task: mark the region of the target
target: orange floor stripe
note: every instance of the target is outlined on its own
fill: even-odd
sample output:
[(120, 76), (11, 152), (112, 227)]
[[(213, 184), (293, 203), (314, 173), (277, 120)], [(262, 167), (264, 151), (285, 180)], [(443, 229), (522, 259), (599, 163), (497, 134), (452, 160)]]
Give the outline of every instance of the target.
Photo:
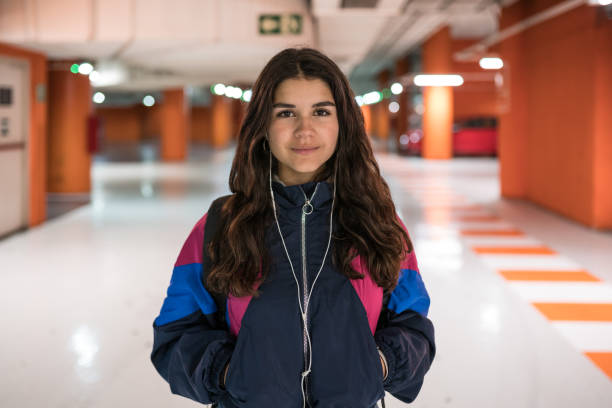
[(437, 204), (428, 204), (423, 207), (428, 210), (444, 210), (453, 211), (458, 210), (456, 211), (471, 210), (483, 210), (483, 207), (476, 205), (464, 205), (458, 204), (460, 205)]
[(500, 270), (499, 272), (506, 280), (513, 281), (548, 281), (581, 282), (597, 282), (601, 280), (585, 271), (581, 270), (571, 271), (561, 271), (531, 270)]
[(473, 230), (468, 229), (460, 231), (463, 236), (521, 236), (525, 234), (522, 231), (513, 229), (511, 230)]
[(481, 254), (504, 254), (527, 255), (549, 255), (556, 254), (556, 252), (549, 248), (544, 246), (524, 247), (485, 247), (477, 246), (472, 248), (476, 253)]
[(584, 354), (594, 363), (612, 380), (612, 352), (585, 352)]
[(464, 216), (459, 218), (460, 221), (467, 222), (486, 222), (501, 221), (500, 217), (494, 216)]
[(612, 303), (532, 303), (547, 319), (554, 321), (601, 321), (612, 322)]

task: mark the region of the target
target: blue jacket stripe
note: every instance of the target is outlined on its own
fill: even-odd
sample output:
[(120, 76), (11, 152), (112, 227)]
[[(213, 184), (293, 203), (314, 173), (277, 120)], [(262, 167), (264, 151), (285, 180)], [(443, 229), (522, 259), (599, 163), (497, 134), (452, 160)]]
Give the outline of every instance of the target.
[(201, 281), (202, 263), (194, 263), (185, 265), (178, 266), (173, 269), (172, 277), (167, 292), (167, 296), (163, 304), (159, 315), (155, 320), (155, 324), (159, 326), (176, 321), (189, 315), (200, 309), (204, 315), (216, 312), (217, 308), (213, 298), (204, 287)]
[(397, 314), (399, 314), (409, 309), (415, 311), (423, 316), (427, 316), (430, 304), (430, 299), (421, 277), (418, 271), (409, 269), (402, 269), (400, 278), (398, 284), (391, 294), (389, 299), (388, 308)]

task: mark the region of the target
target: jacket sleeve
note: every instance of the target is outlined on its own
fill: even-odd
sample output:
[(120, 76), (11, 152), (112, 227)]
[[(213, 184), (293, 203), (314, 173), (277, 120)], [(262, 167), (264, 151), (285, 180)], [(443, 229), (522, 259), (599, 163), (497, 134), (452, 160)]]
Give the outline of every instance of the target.
[(159, 374), (169, 383), (171, 392), (205, 404), (217, 401), (226, 391), (220, 388), (219, 380), (221, 372), (232, 355), (235, 340), (225, 327), (216, 327), (215, 316), (217, 308), (213, 298), (202, 284), (202, 251), (204, 228), (207, 214), (194, 227), (183, 246), (174, 267), (169, 287), (159, 315), (153, 323), (154, 341), (151, 359)]
[(422, 386), (425, 374), (429, 369), (435, 355), (434, 327), (431, 321), (427, 318), (430, 300), (419, 271), (414, 251), (412, 251), (402, 263), (398, 284), (391, 293), (386, 293), (383, 298), (383, 305), (375, 334), (375, 341), (386, 358), (388, 374), (383, 384), (385, 389), (401, 401), (409, 403), (415, 400)]

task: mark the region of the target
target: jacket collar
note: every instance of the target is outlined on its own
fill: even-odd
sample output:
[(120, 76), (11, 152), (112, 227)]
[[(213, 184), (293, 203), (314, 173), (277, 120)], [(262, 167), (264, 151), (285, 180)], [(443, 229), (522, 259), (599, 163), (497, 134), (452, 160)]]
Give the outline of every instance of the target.
[[(333, 184), (327, 181), (313, 182), (308, 182), (300, 185), (286, 186), (274, 173), (272, 186), (278, 205), (284, 208), (289, 208), (302, 207), (305, 202), (304, 193), (310, 199), (314, 209), (318, 209), (331, 202), (333, 194)], [(316, 188), (316, 195), (314, 193)]]

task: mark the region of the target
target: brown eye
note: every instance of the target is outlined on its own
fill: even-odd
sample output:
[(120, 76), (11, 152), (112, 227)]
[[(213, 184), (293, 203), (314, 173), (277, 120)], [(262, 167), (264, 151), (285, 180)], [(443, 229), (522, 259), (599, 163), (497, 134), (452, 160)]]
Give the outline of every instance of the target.
[(317, 109), (315, 112), (316, 115), (319, 116), (329, 116), (331, 114), (328, 110), (324, 109)]
[(290, 117), (293, 113), (294, 112), (287, 110), (282, 111), (278, 112), (276, 116), (279, 117), (283, 118), (286, 117)]

